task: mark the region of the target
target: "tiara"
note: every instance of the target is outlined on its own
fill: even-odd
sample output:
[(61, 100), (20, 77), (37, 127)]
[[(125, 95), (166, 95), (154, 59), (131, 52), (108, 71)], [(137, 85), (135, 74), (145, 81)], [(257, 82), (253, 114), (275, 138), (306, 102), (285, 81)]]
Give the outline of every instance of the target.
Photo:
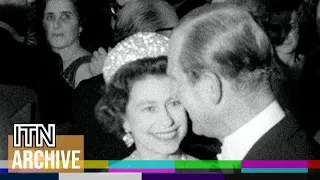
[(150, 32), (140, 32), (125, 39), (117, 44), (108, 54), (105, 60), (103, 68), (103, 74), (105, 82), (108, 83), (112, 77), (120, 67), (127, 63), (141, 59), (149, 57), (157, 57), (161, 56), (166, 55), (169, 45), (169, 39), (162, 35), (156, 33)]

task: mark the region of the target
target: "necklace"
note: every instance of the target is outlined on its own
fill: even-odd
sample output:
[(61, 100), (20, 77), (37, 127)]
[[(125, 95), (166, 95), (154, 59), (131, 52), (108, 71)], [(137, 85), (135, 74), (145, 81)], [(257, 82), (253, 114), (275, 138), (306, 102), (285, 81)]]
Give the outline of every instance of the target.
[[(133, 160), (137, 158), (137, 151), (134, 151), (130, 156), (129, 160), (130, 159), (132, 159)], [(184, 153), (182, 153), (180, 159), (181, 160), (187, 160), (187, 155)]]

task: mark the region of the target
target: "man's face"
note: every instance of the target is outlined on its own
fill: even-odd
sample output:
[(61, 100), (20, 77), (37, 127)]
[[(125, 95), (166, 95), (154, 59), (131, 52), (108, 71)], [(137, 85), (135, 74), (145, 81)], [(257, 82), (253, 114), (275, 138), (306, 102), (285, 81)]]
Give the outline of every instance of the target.
[(212, 106), (203, 92), (203, 87), (201, 83), (192, 83), (185, 73), (183, 71), (180, 63), (183, 63), (181, 57), (181, 50), (183, 46), (184, 40), (183, 33), (179, 34), (179, 30), (173, 33), (171, 38), (171, 42), (168, 55), (168, 66), (167, 73), (171, 79), (173, 88), (176, 92), (175, 92), (179, 97), (182, 103), (186, 109), (193, 123), (193, 131), (197, 134), (201, 135), (205, 135), (212, 138), (212, 133), (211, 124), (213, 123), (212, 118)]

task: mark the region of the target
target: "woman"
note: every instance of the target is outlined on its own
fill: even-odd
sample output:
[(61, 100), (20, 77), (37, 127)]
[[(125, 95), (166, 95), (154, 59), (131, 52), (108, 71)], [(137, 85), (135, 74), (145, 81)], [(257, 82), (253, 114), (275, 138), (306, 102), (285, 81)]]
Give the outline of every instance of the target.
[(63, 71), (62, 75), (70, 85), (72, 87), (75, 89), (80, 82), (85, 79), (91, 78), (92, 76), (90, 72), (89, 65), (92, 55), (88, 51), (81, 47), (80, 43), (79, 38), (82, 28), (80, 22), (80, 18), (78, 10), (77, 2), (74, 0), (45, 0), (45, 8), (43, 16), (43, 26), (45, 30), (47, 40), (52, 50), (60, 55), (62, 59), (63, 65)]
[[(85, 151), (85, 159), (92, 160), (106, 159), (111, 160), (119, 160), (131, 154), (135, 147), (130, 148), (126, 148), (125, 144), (122, 141), (106, 132), (98, 125), (94, 110), (96, 105), (104, 93), (101, 87), (105, 85), (102, 73), (102, 69), (107, 53), (103, 48), (99, 48), (99, 50), (94, 52), (91, 65), (91, 72), (97, 72), (93, 75), (95, 77), (82, 81), (75, 91), (75, 97), (73, 101), (73, 112), (72, 116), (73, 120), (74, 128), (73, 127), (74, 134), (84, 134), (86, 144)], [(123, 15), (128, 14), (125, 16), (118, 16), (117, 21), (127, 22), (129, 24), (123, 24), (123, 26), (117, 28), (117, 37), (122, 40), (130, 36), (124, 36), (127, 35), (132, 35), (142, 31), (153, 32), (157, 29), (161, 29), (172, 26), (175, 27), (178, 22), (176, 14), (172, 17), (177, 20), (175, 20), (174, 24), (168, 24), (165, 22), (172, 22), (171, 17), (165, 14), (176, 13), (170, 7), (164, 8), (159, 8), (160, 6), (155, 4), (156, 1), (134, 0), (131, 2), (126, 4), (121, 10)], [(143, 8), (143, 14), (141, 9), (137, 8), (130, 10), (130, 6), (137, 6), (134, 4), (141, 4)], [(149, 24), (156, 24), (153, 22), (162, 22), (155, 27), (150, 27)], [(132, 18), (128, 21), (124, 19), (133, 16), (137, 19), (133, 22)], [(144, 18), (147, 11), (149, 15), (149, 18)], [(157, 1), (163, 4), (168, 4), (164, 1)], [(119, 153), (118, 149), (127, 149)], [(156, 8), (150, 8), (149, 4), (154, 4), (151, 7), (158, 7)], [(126, 28), (121, 31), (121, 27)], [(113, 43), (118, 43), (116, 39)], [(125, 11), (130, 13), (124, 13)], [(105, 143), (107, 140), (109, 143)]]
[(180, 159), (194, 159), (194, 158), (180, 151), (179, 148), (181, 142), (185, 136), (187, 131), (187, 120), (186, 111), (174, 94), (170, 87), (170, 80), (166, 74), (167, 58), (164, 56), (168, 47), (168, 38), (155, 33), (137, 33), (121, 42), (109, 53), (104, 64), (103, 73), (106, 84), (105, 93), (99, 102), (96, 109), (98, 119), (103, 123), (107, 130), (111, 133), (115, 133), (119, 138), (123, 139), (129, 148), (134, 142), (136, 149), (130, 156), (124, 159), (132, 160), (137, 159), (142, 160), (155, 159), (159, 160)]

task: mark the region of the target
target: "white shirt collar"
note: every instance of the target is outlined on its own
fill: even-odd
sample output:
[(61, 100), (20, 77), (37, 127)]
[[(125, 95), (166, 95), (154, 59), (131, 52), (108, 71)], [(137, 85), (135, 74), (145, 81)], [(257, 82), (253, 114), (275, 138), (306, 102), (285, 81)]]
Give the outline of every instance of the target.
[(273, 101), (272, 103), (261, 112), (254, 118), (235, 132), (230, 135), (224, 139), (223, 144), (221, 148), (221, 154), (218, 154), (217, 157), (220, 160), (243, 160), (246, 155), (256, 142), (268, 131), (285, 117), (285, 113), (277, 101)]

